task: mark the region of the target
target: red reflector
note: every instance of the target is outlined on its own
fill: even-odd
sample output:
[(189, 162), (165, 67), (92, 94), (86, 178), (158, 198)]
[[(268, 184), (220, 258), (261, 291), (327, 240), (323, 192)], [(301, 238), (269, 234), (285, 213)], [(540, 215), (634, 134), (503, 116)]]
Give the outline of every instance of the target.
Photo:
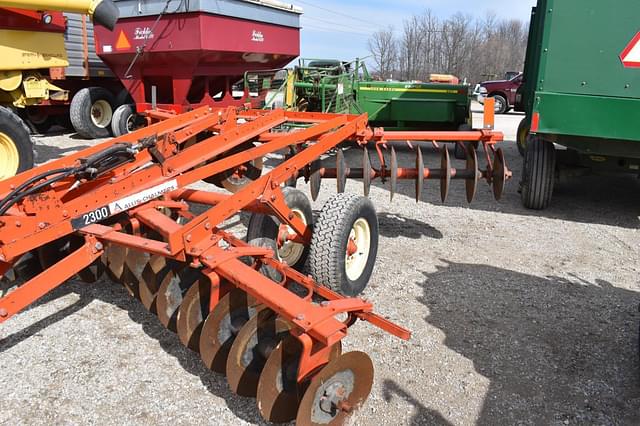
[(530, 131), (533, 133), (535, 133), (538, 131), (539, 127), (539, 123), (540, 117), (539, 113), (535, 112), (533, 114)]

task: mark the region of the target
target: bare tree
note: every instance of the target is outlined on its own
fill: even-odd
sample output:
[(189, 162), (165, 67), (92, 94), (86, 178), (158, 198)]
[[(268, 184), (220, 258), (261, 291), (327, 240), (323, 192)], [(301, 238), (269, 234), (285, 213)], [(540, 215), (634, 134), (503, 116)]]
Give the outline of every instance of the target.
[(386, 29), (380, 30), (374, 33), (368, 41), (369, 50), (373, 56), (376, 64), (376, 71), (381, 79), (388, 79), (392, 78), (396, 68), (397, 56), (397, 51), (396, 40), (394, 34), (394, 30), (391, 26)]

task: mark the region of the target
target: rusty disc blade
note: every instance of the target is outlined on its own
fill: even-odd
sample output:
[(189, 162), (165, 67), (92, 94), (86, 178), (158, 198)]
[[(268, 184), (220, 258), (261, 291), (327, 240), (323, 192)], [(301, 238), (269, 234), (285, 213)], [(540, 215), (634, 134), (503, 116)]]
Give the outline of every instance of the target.
[(441, 179), (441, 199), (444, 204), (448, 197), (452, 172), (451, 167), (450, 157), (448, 148), (445, 144), (440, 151), (442, 151), (441, 164), (442, 174)]
[(199, 346), (201, 359), (208, 368), (221, 374), (225, 374), (228, 354), (233, 342), (241, 328), (264, 307), (253, 298), (243, 291), (238, 289), (234, 289), (221, 298), (204, 322), (200, 336)]
[(320, 191), (322, 178), (321, 173), (321, 164), (320, 160), (316, 160), (311, 163), (310, 172), (311, 170), (310, 179), (310, 190), (313, 201), (317, 200)]
[(394, 147), (392, 147), (391, 150), (390, 178), (390, 201), (393, 201), (394, 196), (397, 190), (398, 165), (397, 160), (397, 156)]
[(166, 328), (172, 331), (177, 331), (176, 324), (178, 310), (188, 289), (198, 281), (202, 276), (198, 270), (191, 268), (186, 268), (179, 271), (173, 270), (166, 275), (158, 291), (156, 302), (157, 314), (160, 321)]
[(113, 281), (121, 283), (122, 278), (124, 273), (125, 266), (125, 262), (127, 254), (128, 249), (124, 247), (114, 244), (109, 244), (106, 248), (106, 267), (107, 273)]
[(494, 196), (498, 202), (502, 197), (504, 190), (505, 183), (507, 179), (507, 170), (505, 166), (504, 153), (500, 147), (496, 152), (494, 156), (493, 169), (493, 175), (492, 184)]
[(476, 196), (478, 184), (481, 177), (480, 169), (479, 171), (478, 166), (478, 162), (476, 150), (470, 147), (466, 151), (467, 158), (466, 161), (466, 169), (473, 172), (473, 177), (465, 180), (467, 202), (471, 203)]
[(231, 391), (238, 395), (255, 398), (261, 373), (268, 358), (280, 341), (288, 335), (290, 327), (287, 322), (279, 318), (271, 310), (265, 309), (259, 312), (244, 325), (236, 337), (229, 352), (226, 369), (227, 378)]
[(176, 267), (181, 264), (169, 261), (161, 256), (153, 255), (150, 258), (142, 272), (139, 283), (139, 293), (140, 299), (145, 308), (151, 312), (156, 313), (156, 297), (161, 284), (167, 274), (172, 270), (172, 266)]
[(344, 424), (351, 413), (365, 402), (372, 388), (374, 368), (371, 360), (364, 352), (348, 352), (328, 363), (311, 381), (301, 401), (296, 418), (296, 425), (301, 426), (324, 424)]
[(124, 267), (121, 282), (130, 294), (137, 299), (140, 299), (139, 292), (139, 285), (143, 271), (149, 259), (149, 254), (134, 250), (128, 250), (126, 258), (124, 263)]
[(366, 146), (363, 150), (363, 175), (364, 197), (368, 197), (370, 193), (372, 168), (369, 154)]
[[(283, 423), (295, 420), (300, 400), (303, 394), (301, 386), (297, 381), (297, 376), (302, 349), (302, 345), (298, 339), (290, 335), (285, 338), (271, 354), (268, 359), (261, 374), (256, 397), (259, 410), (265, 420), (275, 423)], [(341, 355), (341, 343), (340, 341), (331, 348), (330, 361)]]
[(416, 194), (416, 202), (420, 202), (422, 199), (422, 193), (424, 185), (424, 164), (422, 152), (420, 147), (418, 145), (416, 155), (416, 178), (415, 182)]
[(182, 343), (190, 349), (199, 353), (199, 341), (203, 324), (209, 313), (209, 305), (211, 293), (211, 282), (203, 276), (193, 285), (188, 289), (185, 295), (178, 311), (176, 323), (177, 333)]
[(339, 193), (344, 193), (346, 187), (347, 173), (347, 168), (346, 163), (342, 149), (338, 149), (336, 156), (336, 169), (337, 191)]

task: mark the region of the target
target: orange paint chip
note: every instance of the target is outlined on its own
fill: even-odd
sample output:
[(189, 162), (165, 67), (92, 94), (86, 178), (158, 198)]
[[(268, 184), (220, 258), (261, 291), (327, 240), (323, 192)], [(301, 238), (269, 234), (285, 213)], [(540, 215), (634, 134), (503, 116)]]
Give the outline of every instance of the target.
[(117, 50), (123, 50), (130, 49), (131, 45), (123, 30), (121, 30), (119, 35), (115, 46)]

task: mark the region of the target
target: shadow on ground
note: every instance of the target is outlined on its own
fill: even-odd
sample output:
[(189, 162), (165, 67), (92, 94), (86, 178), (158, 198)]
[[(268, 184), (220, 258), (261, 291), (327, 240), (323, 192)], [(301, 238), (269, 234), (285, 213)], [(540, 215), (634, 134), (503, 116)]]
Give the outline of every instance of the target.
[[(258, 424), (264, 424), (257, 407), (253, 411), (247, 409), (247, 404), (256, 400), (236, 396), (229, 389), (226, 378), (207, 369), (201, 360), (199, 355), (182, 345), (177, 335), (164, 327), (155, 315), (147, 311), (141, 303), (129, 295), (123, 287), (104, 278), (104, 282), (88, 285), (74, 280), (66, 283), (32, 305), (28, 309), (44, 304), (72, 293), (79, 295), (79, 300), (65, 308), (23, 329), (0, 340), (0, 354), (25, 340), (33, 337), (46, 328), (81, 310), (95, 300), (99, 300), (125, 310), (133, 321), (142, 326), (143, 331), (151, 338), (157, 340), (161, 347), (166, 353), (175, 358), (186, 371), (194, 376), (198, 377), (210, 393), (225, 400), (228, 407), (237, 417), (247, 422)], [(145, 380), (141, 375), (140, 380)]]
[[(429, 308), (426, 322), (443, 331), (446, 346), (473, 362), (476, 371), (491, 381), (477, 424), (636, 424), (640, 415), (640, 398), (638, 354), (638, 313), (639, 293), (615, 287), (611, 283), (601, 280), (591, 283), (576, 277), (569, 280), (557, 277), (542, 278), (484, 265), (448, 263), (433, 273), (424, 273), (424, 281), (416, 283), (424, 289), (424, 294), (417, 300)], [(424, 418), (427, 424), (432, 413), (413, 397), (405, 395), (417, 408), (416, 418)]]

